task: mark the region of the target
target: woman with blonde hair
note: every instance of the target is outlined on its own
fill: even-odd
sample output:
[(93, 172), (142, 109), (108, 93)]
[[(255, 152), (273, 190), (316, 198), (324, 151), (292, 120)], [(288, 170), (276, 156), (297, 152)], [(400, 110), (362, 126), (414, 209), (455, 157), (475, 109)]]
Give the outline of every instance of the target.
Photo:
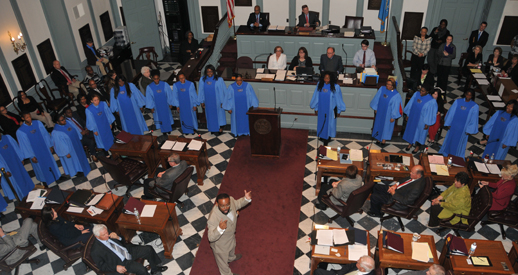
[(515, 164), (504, 167), (501, 171), (502, 179), (495, 183), (491, 182), (483, 181), (479, 182), (480, 187), (486, 186), (486, 185), (493, 189), (495, 189), (492, 193), (492, 205), (489, 211), (497, 211), (506, 209), (515, 191), (516, 185), (514, 178), (518, 173), (518, 166)]
[(282, 70), (286, 69), (286, 56), (283, 52), (283, 50), (281, 46), (276, 46), (274, 49), (274, 54), (270, 55), (268, 63), (268, 69), (273, 69), (278, 70), (278, 69)]

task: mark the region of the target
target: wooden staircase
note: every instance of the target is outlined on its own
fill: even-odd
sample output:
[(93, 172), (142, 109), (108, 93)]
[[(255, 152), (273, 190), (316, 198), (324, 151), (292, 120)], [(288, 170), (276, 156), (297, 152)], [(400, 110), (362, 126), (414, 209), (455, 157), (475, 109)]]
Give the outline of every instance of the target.
[(378, 87), (385, 86), (388, 76), (393, 75), (394, 71), (394, 67), (393, 65), (394, 59), (390, 47), (386, 47), (382, 46), (381, 42), (375, 42), (374, 45), (373, 50), (375, 54), (376, 58), (376, 65), (379, 77), (378, 83)]
[(230, 68), (234, 68), (237, 60), (237, 41), (232, 38), (230, 38), (224, 48), (222, 49), (221, 54), (222, 55), (220, 59), (219, 60), (219, 66), (217, 67), (217, 71), (220, 76), (221, 74), (225, 68), (229, 67)]

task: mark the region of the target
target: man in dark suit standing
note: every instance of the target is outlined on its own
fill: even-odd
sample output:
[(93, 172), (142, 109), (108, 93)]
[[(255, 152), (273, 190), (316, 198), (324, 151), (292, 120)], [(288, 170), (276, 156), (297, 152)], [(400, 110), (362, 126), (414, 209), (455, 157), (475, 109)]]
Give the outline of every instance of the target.
[(68, 121), (78, 129), (82, 136), (81, 142), (83, 146), (87, 146), (93, 161), (96, 162), (98, 161), (97, 157), (96, 144), (93, 134), (93, 132), (89, 131), (86, 127), (86, 122), (76, 113), (72, 112), (71, 107), (66, 107), (64, 111), (65, 119)]
[(335, 55), (335, 51), (334, 47), (328, 47), (327, 49), (327, 53), (322, 55), (321, 54), (320, 63), (320, 71), (322, 72), (326, 71), (335, 73), (340, 74), (343, 70), (343, 65), (341, 56), (337, 55)]
[(302, 14), (298, 17), (299, 22), (297, 26), (300, 27), (318, 27), (320, 24), (319, 17), (318, 19), (318, 14), (315, 12), (310, 12), (308, 6), (303, 4), (302, 9)]
[(375, 275), (374, 267), (375, 269), (375, 263), (374, 259), (366, 255), (361, 257), (356, 263), (347, 264), (345, 265), (341, 265), (343, 269), (337, 270), (332, 270), (328, 271), (324, 269), (320, 268), (316, 269), (314, 275), (337, 275), (356, 274)]
[(55, 60), (53, 63), (53, 69), (51, 73), (51, 78), (56, 86), (59, 88), (64, 88), (66, 93), (72, 93), (76, 98), (79, 93), (80, 86), (81, 82), (75, 79), (65, 68), (61, 66), (59, 61)]
[(487, 22), (483, 21), (480, 25), (479, 29), (477, 30), (472, 31), (472, 32), (469, 39), (469, 45), (467, 50), (468, 54), (472, 52), (474, 47), (478, 45), (482, 46), (483, 48), (486, 44), (488, 40), (489, 34), (484, 30), (487, 26)]
[(266, 30), (269, 25), (269, 19), (265, 13), (261, 13), (261, 9), (259, 5), (254, 6), (254, 13), (251, 13), (247, 22), (247, 24), (250, 28), (257, 29)]
[(92, 246), (91, 254), (92, 259), (102, 272), (116, 272), (122, 274), (126, 272), (130, 273), (134, 273), (138, 275), (145, 275), (149, 274), (145, 266), (133, 260), (140, 258), (148, 259), (151, 269), (151, 274), (157, 274), (165, 271), (169, 268), (165, 266), (160, 266), (161, 260), (154, 250), (152, 246), (147, 245), (143, 246), (129, 244), (122, 242), (122, 238), (118, 236), (115, 232), (108, 233), (107, 227), (102, 224), (95, 224), (92, 231), (96, 238)]
[[(154, 198), (149, 191), (149, 188), (154, 186), (155, 184), (160, 186), (165, 189), (170, 190), (173, 184), (174, 180), (182, 174), (186, 170), (188, 166), (186, 162), (180, 159), (180, 156), (176, 153), (172, 153), (168, 158), (169, 165), (172, 166), (168, 169), (164, 171), (163, 167), (157, 169), (157, 174), (155, 178), (149, 178), (144, 181), (144, 195), (140, 198), (150, 200)], [(158, 188), (157, 191), (161, 191)]]
[[(411, 170), (410, 177), (404, 179), (397, 184), (392, 185), (392, 186), (376, 184), (374, 187), (373, 192), (370, 199), (371, 205), (368, 215), (375, 217), (382, 217), (381, 210), (382, 205), (390, 203), (395, 200), (405, 205), (411, 205), (417, 200), (422, 193), (425, 187), (424, 168), (420, 165), (415, 165)], [(402, 210), (407, 208), (396, 203), (392, 208)]]

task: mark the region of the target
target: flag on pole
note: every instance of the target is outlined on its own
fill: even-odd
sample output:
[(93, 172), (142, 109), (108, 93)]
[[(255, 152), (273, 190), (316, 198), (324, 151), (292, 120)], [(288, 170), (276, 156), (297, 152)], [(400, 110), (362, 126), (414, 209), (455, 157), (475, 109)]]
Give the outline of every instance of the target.
[(379, 12), (378, 17), (379, 20), (381, 20), (381, 23), (380, 30), (382, 34), (385, 30), (386, 24), (386, 20), (388, 20), (389, 12), (390, 0), (382, 0), (381, 3)]
[(227, 0), (227, 20), (229, 28), (232, 26), (232, 21), (235, 17), (234, 12), (234, 0)]

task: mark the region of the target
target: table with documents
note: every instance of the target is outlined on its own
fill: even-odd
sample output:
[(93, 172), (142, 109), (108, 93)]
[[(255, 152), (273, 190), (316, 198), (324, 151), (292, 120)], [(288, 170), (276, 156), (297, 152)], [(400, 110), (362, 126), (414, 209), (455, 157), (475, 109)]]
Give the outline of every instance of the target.
[[(367, 169), (367, 175), (365, 180), (372, 181), (377, 178), (383, 177), (384, 179), (389, 180), (397, 181), (410, 176), (410, 171), (414, 164), (413, 154), (390, 153), (372, 152), (375, 150), (369, 151), (369, 165)], [(401, 156), (402, 163), (396, 163), (390, 162), (390, 156)]]
[(176, 153), (180, 155), (181, 160), (185, 160), (190, 165), (195, 166), (198, 185), (203, 185), (203, 180), (207, 171), (211, 166), (208, 157), (206, 142), (206, 140), (198, 139), (181, 138), (181, 137), (169, 135), (167, 141), (160, 147), (159, 156), (163, 168), (165, 169), (169, 167), (167, 159), (172, 153)]
[(140, 159), (147, 165), (148, 169), (148, 177), (153, 179), (154, 175), (153, 173), (160, 162), (157, 156), (158, 147), (157, 138), (156, 136), (144, 135), (132, 135), (131, 141), (127, 143), (114, 143), (110, 150), (116, 159), (119, 155)]
[(423, 167), (425, 176), (432, 177), (435, 184), (444, 185), (452, 185), (455, 180), (455, 175), (461, 172), (465, 172), (470, 175), (467, 164), (463, 167), (452, 165), (449, 169), (447, 166), (448, 158), (438, 154), (428, 154), (422, 153), (419, 158), (419, 162)]
[[(34, 202), (32, 201), (28, 202), (27, 200), (28, 196), (24, 198), (23, 198), (21, 202), (15, 207), (15, 211), (22, 216), (23, 220), (24, 219), (31, 216), (36, 217), (41, 217), (41, 208), (37, 209), (36, 210), (33, 206)], [(58, 214), (59, 213), (65, 208), (65, 204), (50, 204)], [(68, 191), (62, 190), (62, 191), (65, 195), (65, 200), (68, 200), (73, 193), (74, 192)], [(48, 189), (41, 189), (42, 190), (46, 190), (48, 193), (44, 195), (48, 197), (53, 190), (50, 188), (46, 188)]]
[[(327, 229), (323, 228), (321, 229), (316, 229), (317, 233), (317, 240), (323, 239), (323, 244), (312, 245), (311, 260), (311, 271), (310, 275), (312, 275), (317, 268), (319, 263), (323, 262), (339, 264), (343, 264), (356, 263), (360, 256), (366, 255), (373, 256), (370, 252), (370, 243), (368, 231), (360, 230), (356, 230), (356, 232), (364, 232), (366, 237), (365, 239), (366, 245), (357, 243), (338, 246), (331, 246), (335, 243), (341, 243), (348, 236), (343, 233), (350, 229), (338, 228), (329, 228)], [(321, 231), (328, 234), (318, 234)]]
[[(339, 154), (335, 154), (337, 158), (336, 160), (332, 159), (327, 159), (319, 158), (317, 166), (317, 175), (316, 194), (317, 196), (321, 188), (322, 176), (328, 176), (339, 177), (341, 178), (345, 176), (345, 171), (349, 166), (354, 165), (358, 168), (358, 175), (362, 176), (364, 171), (363, 154), (361, 150), (347, 149), (341, 149), (340, 153), (343, 154), (349, 154), (350, 159), (353, 160), (351, 164), (342, 164), (338, 158)], [(330, 150), (336, 152), (337, 148), (331, 148), (327, 150)]]
[[(473, 192), (473, 189), (478, 185), (478, 181), (498, 182), (501, 178), (500, 174), (496, 172), (499, 172), (494, 168), (500, 169), (498, 166), (504, 167), (511, 164), (511, 162), (507, 160), (494, 160), (493, 163), (494, 165), (487, 163), (486, 165), (481, 158), (475, 157), (468, 157), (465, 162), (469, 163), (473, 160), (478, 160), (478, 163), (474, 161), (474, 165), (467, 165), (471, 175), (470, 191)], [(482, 172), (477, 169), (481, 169), (485, 172)], [(488, 170), (484, 170), (484, 168)]]

